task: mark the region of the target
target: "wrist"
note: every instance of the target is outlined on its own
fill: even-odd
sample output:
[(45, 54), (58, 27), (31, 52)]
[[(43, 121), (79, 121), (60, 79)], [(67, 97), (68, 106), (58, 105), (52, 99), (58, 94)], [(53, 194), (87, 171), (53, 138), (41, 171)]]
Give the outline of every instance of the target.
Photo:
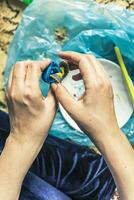
[(88, 130), (84, 132), (87, 132), (87, 134), (93, 142), (98, 148), (98, 149), (102, 151), (105, 146), (106, 145), (113, 141), (113, 143), (115, 139), (121, 135), (122, 135), (122, 133), (119, 127), (117, 126), (113, 127), (105, 126), (102, 127), (101, 124), (98, 128), (94, 127), (96, 128), (92, 128), (92, 130), (90, 129), (86, 129)]
[(40, 150), (46, 138), (47, 134), (42, 135), (38, 134), (38, 131), (37, 133), (33, 133), (33, 131), (31, 131), (27, 130), (22, 132), (23, 131), (15, 131), (17, 130), (10, 132), (10, 134), (6, 141), (6, 144), (9, 145), (18, 146), (19, 149), (19, 147), (25, 151), (25, 150), (34, 152), (38, 151), (39, 148)]
[(95, 141), (97, 146), (103, 155), (106, 155), (104, 154), (108, 151), (112, 151), (112, 150), (115, 146), (120, 144), (120, 142), (124, 136), (121, 130), (117, 128), (117, 129), (106, 130), (106, 129), (101, 131), (100, 134), (101, 135), (97, 137), (96, 141)]
[(22, 140), (18, 140), (10, 134), (6, 141), (5, 146), (2, 153), (1, 158), (2, 161), (0, 162), (5, 166), (11, 166), (10, 168), (11, 176), (15, 174), (18, 179), (23, 180), (23, 179), (25, 176), (39, 152), (42, 146), (40, 145), (38, 145), (30, 141), (28, 142), (22, 142)]
[(24, 157), (29, 158), (33, 159), (32, 158), (32, 157), (36, 157), (40, 150), (44, 142), (44, 140), (40, 141), (42, 142), (36, 141), (35, 140), (31, 138), (32, 139), (25, 137), (17, 137), (15, 134), (11, 133), (10, 134), (7, 139), (5, 144), (5, 148), (3, 149), (13, 149), (11, 150), (15, 153), (13, 154), (20, 154), (20, 157), (26, 156)]

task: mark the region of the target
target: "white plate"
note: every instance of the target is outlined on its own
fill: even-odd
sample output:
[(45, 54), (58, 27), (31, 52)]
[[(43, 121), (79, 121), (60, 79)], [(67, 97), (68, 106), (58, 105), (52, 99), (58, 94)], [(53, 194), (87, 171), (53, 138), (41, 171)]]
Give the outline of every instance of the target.
[[(121, 72), (120, 67), (116, 64), (108, 60), (104, 59), (99, 59), (99, 60), (102, 64), (110, 79), (112, 84), (114, 95), (114, 103), (117, 120), (120, 128), (124, 126), (127, 122), (131, 116), (133, 112), (133, 108), (134, 109), (127, 89)], [(76, 99), (78, 99), (83, 93), (85, 89), (84, 90), (84, 85), (82, 80), (78, 81), (74, 81), (72, 78), (73, 75), (78, 73), (80, 71), (78, 70), (72, 70), (74, 71), (70, 71), (63, 81), (62, 83), (68, 90), (72, 96)], [(64, 118), (68, 123), (70, 126), (79, 131), (82, 132), (75, 122), (74, 121), (68, 114), (60, 104), (59, 107), (62, 114)]]

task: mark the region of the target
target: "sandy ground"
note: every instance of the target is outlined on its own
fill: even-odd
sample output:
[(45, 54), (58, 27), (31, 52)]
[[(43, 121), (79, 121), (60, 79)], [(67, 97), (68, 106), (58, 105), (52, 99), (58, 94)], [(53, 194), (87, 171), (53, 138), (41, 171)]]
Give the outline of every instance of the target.
[(4, 92), (3, 90), (3, 86), (2, 82), (3, 78), (3, 71), (6, 63), (7, 55), (7, 50), (11, 40), (12, 40), (14, 33), (19, 23), (21, 18), (22, 12), (24, 9), (25, 8), (24, 5), (17, 0), (8, 0), (10, 1), (4, 0), (0, 0), (0, 108), (5, 109), (6, 109)]

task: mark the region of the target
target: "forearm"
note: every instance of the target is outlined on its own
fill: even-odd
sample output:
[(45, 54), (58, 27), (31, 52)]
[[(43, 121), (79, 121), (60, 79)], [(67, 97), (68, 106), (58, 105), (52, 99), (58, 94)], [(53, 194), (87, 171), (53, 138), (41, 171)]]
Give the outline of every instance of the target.
[(102, 138), (103, 140), (104, 141), (99, 141), (97, 144), (98, 147), (105, 159), (110, 169), (115, 181), (119, 193), (122, 200), (133, 200), (134, 198), (134, 152), (125, 135), (120, 132), (122, 131), (117, 131), (116, 134), (114, 133), (107, 134), (106, 137)]
[(35, 145), (30, 141), (23, 144), (20, 144), (20, 143), (9, 136), (9, 138), (7, 139), (5, 147), (0, 157), (0, 199), (13, 200), (17, 200), (19, 197), (20, 192), (23, 180), (27, 172), (35, 158), (40, 150), (40, 146), (36, 146), (36, 143)]

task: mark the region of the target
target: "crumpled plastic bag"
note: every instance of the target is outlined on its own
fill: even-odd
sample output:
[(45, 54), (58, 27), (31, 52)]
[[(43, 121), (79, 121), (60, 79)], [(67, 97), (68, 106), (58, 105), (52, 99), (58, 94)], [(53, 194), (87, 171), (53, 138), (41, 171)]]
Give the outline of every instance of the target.
[[(98, 57), (106, 58), (112, 61), (117, 62), (115, 54), (113, 49), (114, 45), (118, 46), (123, 54), (126, 65), (130, 76), (134, 83), (134, 12), (113, 6), (99, 5), (91, 0), (34, 0), (32, 4), (24, 11), (22, 20), (16, 32), (13, 40), (10, 46), (8, 54), (8, 59), (5, 71), (4, 82), (6, 87), (8, 76), (11, 69), (15, 62), (21, 60), (28, 60), (26, 59), (37, 60), (42, 59), (45, 57), (49, 57), (55, 61), (59, 60), (57, 52), (61, 50), (71, 50), (83, 53), (92, 53)], [(58, 137), (71, 140), (82, 145), (92, 145), (92, 143), (86, 135), (80, 133), (69, 126), (65, 121), (59, 111), (58, 111), (54, 122), (50, 131), (50, 133)], [(130, 142), (134, 144), (134, 112), (129, 121), (122, 129), (127, 136)], [(44, 94), (48, 92), (49, 85), (44, 84), (41, 80), (41, 89)]]

